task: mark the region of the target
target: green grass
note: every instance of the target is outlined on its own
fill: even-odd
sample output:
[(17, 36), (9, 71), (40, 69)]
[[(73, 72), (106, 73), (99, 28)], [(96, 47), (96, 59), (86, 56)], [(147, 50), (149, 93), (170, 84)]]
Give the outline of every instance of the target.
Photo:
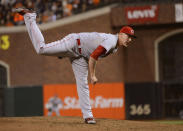
[(183, 120), (161, 120), (157, 121), (154, 122), (156, 122), (166, 124), (174, 124), (177, 125), (175, 124), (182, 125), (183, 125)]

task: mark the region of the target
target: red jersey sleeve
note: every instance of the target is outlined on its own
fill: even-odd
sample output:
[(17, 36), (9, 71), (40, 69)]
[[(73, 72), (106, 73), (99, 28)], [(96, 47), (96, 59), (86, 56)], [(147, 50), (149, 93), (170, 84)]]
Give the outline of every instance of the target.
[(103, 46), (99, 45), (93, 52), (90, 56), (96, 60), (97, 60), (99, 59), (97, 58), (103, 54), (105, 54), (106, 50)]

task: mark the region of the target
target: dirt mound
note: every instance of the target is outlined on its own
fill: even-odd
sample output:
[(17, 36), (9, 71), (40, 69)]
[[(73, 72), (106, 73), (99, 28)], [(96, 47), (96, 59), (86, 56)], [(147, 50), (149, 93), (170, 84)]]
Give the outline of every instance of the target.
[(1, 117), (0, 120), (0, 131), (183, 131), (183, 125), (161, 124), (163, 123), (148, 122), (134, 121), (122, 120), (102, 119), (95, 119), (97, 120), (97, 124), (93, 125), (84, 124), (83, 119), (79, 117)]

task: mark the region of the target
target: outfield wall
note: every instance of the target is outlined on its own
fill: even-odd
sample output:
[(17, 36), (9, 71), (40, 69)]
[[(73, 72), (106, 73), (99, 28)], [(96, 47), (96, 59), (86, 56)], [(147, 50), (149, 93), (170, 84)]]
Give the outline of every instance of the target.
[[(161, 91), (160, 84), (156, 83), (129, 83), (125, 84), (121, 83), (100, 83), (94, 86), (90, 84), (90, 101), (92, 108), (93, 113), (96, 118), (102, 118), (125, 119), (157, 119), (163, 117), (162, 93)], [(60, 84), (54, 85), (50, 84), (48, 85), (39, 86), (31, 87), (22, 87), (8, 88), (4, 88), (3, 92), (4, 92), (3, 106), (4, 110), (4, 116), (49, 116), (51, 112), (51, 116), (61, 115), (62, 116), (82, 116), (79, 104), (77, 93), (76, 84)], [(58, 102), (54, 108), (55, 102)], [(58, 108), (58, 112), (54, 109)], [(60, 100), (56, 100), (57, 97)]]
[(42, 86), (36, 86), (32, 87), (24, 87), (8, 88), (4, 88), (4, 107), (3, 105), (4, 111), (4, 115), (7, 116), (39, 116), (43, 115), (43, 110), (42, 112), (43, 106), (43, 101)]
[[(171, 82), (167, 83), (159, 83), (148, 82), (144, 83), (98, 83), (96, 86), (90, 85), (90, 96), (92, 108), (95, 117), (98, 118), (128, 119), (131, 120), (140, 119), (151, 119), (174, 118), (178, 119), (182, 117), (183, 107), (183, 83)], [(2, 97), (0, 103), (0, 116), (48, 116), (52, 108), (49, 101), (52, 98), (58, 97), (61, 102), (60, 105), (58, 103), (58, 109), (59, 115), (64, 116), (82, 116), (82, 114), (79, 105), (76, 86), (75, 84), (46, 84), (48, 85), (36, 86), (29, 86), (10, 88), (0, 88), (1, 95)], [(55, 116), (57, 111), (53, 111), (51, 116)]]

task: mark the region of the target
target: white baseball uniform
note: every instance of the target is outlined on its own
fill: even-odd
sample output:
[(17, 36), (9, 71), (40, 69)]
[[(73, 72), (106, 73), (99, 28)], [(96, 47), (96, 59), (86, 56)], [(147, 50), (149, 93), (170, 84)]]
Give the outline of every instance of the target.
[(99, 57), (104, 57), (111, 53), (113, 53), (117, 51), (116, 47), (118, 38), (118, 37), (119, 36), (110, 34), (93, 32), (91, 33), (73, 33), (68, 35), (62, 39), (57, 41), (46, 44), (45, 43), (44, 38), (41, 32), (36, 23), (36, 14), (34, 13), (28, 13), (24, 15), (24, 17), (25, 23), (31, 40), (34, 47), (37, 53), (37, 54), (54, 56), (59, 57), (69, 57), (71, 61), (72, 67), (75, 77), (77, 86), (77, 90), (79, 98), (80, 106), (83, 114), (83, 118), (89, 118), (93, 117), (89, 97), (89, 92), (88, 79), (87, 81), (88, 75), (88, 62), (89, 58), (92, 53), (99, 45), (103, 46), (106, 50), (105, 54)]

